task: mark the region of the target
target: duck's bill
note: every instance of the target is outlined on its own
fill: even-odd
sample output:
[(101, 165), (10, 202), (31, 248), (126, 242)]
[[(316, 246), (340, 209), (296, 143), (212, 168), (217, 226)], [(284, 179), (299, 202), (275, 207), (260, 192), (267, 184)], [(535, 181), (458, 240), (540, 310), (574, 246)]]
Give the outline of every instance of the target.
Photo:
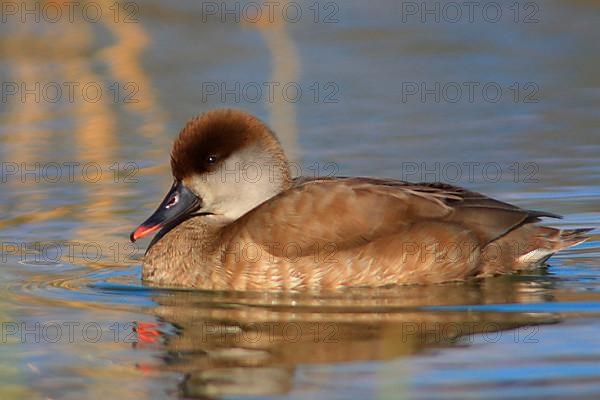
[(156, 232), (166, 227), (173, 227), (187, 218), (202, 206), (202, 200), (180, 182), (175, 181), (164, 199), (155, 212), (130, 235), (130, 240), (133, 242), (152, 233)]

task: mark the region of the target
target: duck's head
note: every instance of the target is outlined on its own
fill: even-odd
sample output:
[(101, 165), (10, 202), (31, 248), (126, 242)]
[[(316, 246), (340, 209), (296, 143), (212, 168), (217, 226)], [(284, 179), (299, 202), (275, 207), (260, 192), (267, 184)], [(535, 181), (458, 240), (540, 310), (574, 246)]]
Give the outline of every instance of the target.
[(171, 167), (174, 180), (173, 185), (156, 211), (130, 235), (133, 241), (157, 231), (165, 232), (192, 216), (211, 215), (224, 220), (235, 220), (261, 203), (289, 187), (290, 183), (289, 167), (283, 151), (276, 137), (266, 125), (256, 117), (238, 110), (218, 109), (201, 115), (189, 121), (175, 140), (171, 153)]

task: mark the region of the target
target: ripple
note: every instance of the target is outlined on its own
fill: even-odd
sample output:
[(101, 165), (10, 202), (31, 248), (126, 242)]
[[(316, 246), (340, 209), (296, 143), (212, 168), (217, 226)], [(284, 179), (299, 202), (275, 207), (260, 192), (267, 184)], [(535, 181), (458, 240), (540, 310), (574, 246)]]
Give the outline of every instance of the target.
[[(140, 267), (128, 267), (126, 268), (112, 268), (89, 271), (87, 268), (71, 269), (68, 274), (57, 277), (35, 274), (28, 276), (26, 281), (18, 280), (7, 283), (6, 288), (11, 294), (11, 301), (15, 304), (41, 304), (49, 306), (62, 306), (82, 308), (109, 308), (114, 309), (116, 305), (128, 310), (138, 310), (156, 305), (149, 297), (153, 290), (140, 286), (136, 286), (135, 282), (139, 280), (140, 272)], [(114, 292), (102, 290), (94, 285), (101, 282), (106, 285), (112, 285), (123, 288), (129, 288), (129, 291), (121, 290), (117, 297)]]
[[(426, 288), (412, 286), (378, 289), (355, 289), (344, 292), (315, 295), (291, 293), (253, 293), (206, 291), (183, 288), (156, 288), (140, 284), (141, 266), (131, 267), (107, 268), (90, 271), (84, 268), (68, 269), (68, 275), (57, 276), (33, 274), (24, 281), (16, 279), (5, 286), (12, 294), (12, 301), (16, 303), (30, 303), (88, 308), (119, 308), (127, 310), (149, 310), (158, 304), (175, 300), (187, 308), (198, 308), (243, 309), (254, 308), (277, 312), (313, 313), (322, 315), (345, 314), (358, 314), (440, 312), (550, 313), (600, 313), (600, 287), (597, 277), (592, 274), (587, 275), (578, 270), (576, 276), (570, 276), (571, 268), (563, 266), (553, 270), (562, 271), (560, 275), (543, 272), (494, 278), (460, 284), (435, 285)], [(573, 291), (568, 302), (556, 302), (547, 297), (555, 290), (573, 284), (580, 286), (588, 279), (588, 289), (579, 292)]]
[(22, 260), (17, 262), (20, 263), (18, 264), (29, 266), (44, 266), (61, 267), (64, 265), (63, 264), (53, 261), (42, 261), (44, 260), (36, 261), (28, 261)]

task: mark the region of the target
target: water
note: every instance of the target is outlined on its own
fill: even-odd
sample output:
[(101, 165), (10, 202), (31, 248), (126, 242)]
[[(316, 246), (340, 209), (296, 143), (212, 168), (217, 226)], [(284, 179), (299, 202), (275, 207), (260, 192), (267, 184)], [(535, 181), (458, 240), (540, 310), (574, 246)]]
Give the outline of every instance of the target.
[[(375, 175), (412, 180), (442, 180), (474, 189), (519, 205), (565, 215), (553, 224), (563, 227), (599, 227), (599, 87), (597, 50), (600, 8), (596, 2), (547, 0), (543, 2), (496, 2), (485, 16), (476, 8), (471, 23), (466, 8), (459, 19), (447, 3), (427, 3), (433, 14), (424, 13), (422, 2), (280, 2), (275, 6), (288, 9), (287, 20), (276, 12), (270, 24), (266, 7), (260, 20), (241, 2), (239, 22), (219, 10), (221, 3), (122, 3), (117, 15), (112, 2), (96, 0), (102, 19), (76, 8), (70, 21), (67, 4), (59, 21), (48, 8), (39, 20), (4, 10), (0, 33), (2, 96), (0, 107), (0, 156), (2, 160), (0, 310), (0, 398), (212, 398), (216, 397), (357, 398), (475, 398), (592, 397), (599, 396), (600, 248), (598, 237), (552, 258), (549, 267), (524, 274), (462, 284), (355, 291), (314, 296), (158, 290), (141, 285), (140, 262), (146, 242), (132, 246), (127, 235), (153, 210), (169, 185), (168, 146), (188, 117), (221, 105), (244, 108), (269, 121), (303, 174)], [(501, 10), (502, 18), (494, 22), (493, 6)], [(291, 7), (300, 7), (303, 16), (296, 20)]]

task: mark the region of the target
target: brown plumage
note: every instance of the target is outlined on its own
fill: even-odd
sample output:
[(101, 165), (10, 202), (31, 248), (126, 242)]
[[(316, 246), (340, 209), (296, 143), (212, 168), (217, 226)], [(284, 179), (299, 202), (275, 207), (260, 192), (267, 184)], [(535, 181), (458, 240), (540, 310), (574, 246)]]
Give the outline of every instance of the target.
[(507, 273), (537, 266), (557, 251), (585, 241), (587, 229), (562, 231), (537, 224), (540, 217), (558, 217), (553, 214), (522, 209), (461, 188), (439, 183), (411, 183), (388, 179), (356, 178), (290, 179), (287, 161), (274, 135), (260, 120), (243, 112), (234, 110), (214, 110), (190, 121), (175, 142), (172, 153), (172, 166), (175, 184), (155, 214), (131, 235), (133, 240), (160, 229), (144, 259), (143, 279), (154, 284), (225, 290), (279, 290), (318, 291), (360, 286), (381, 286), (397, 284), (430, 284)]
[(174, 178), (178, 180), (183, 180), (191, 174), (201, 174), (214, 172), (216, 166), (208, 162), (207, 158), (213, 156), (217, 161), (225, 159), (235, 152), (258, 142), (265, 146), (265, 150), (275, 157), (278, 167), (287, 168), (285, 155), (274, 134), (264, 123), (254, 116), (233, 110), (221, 109), (195, 117), (186, 124), (175, 141), (171, 153), (171, 167)]

